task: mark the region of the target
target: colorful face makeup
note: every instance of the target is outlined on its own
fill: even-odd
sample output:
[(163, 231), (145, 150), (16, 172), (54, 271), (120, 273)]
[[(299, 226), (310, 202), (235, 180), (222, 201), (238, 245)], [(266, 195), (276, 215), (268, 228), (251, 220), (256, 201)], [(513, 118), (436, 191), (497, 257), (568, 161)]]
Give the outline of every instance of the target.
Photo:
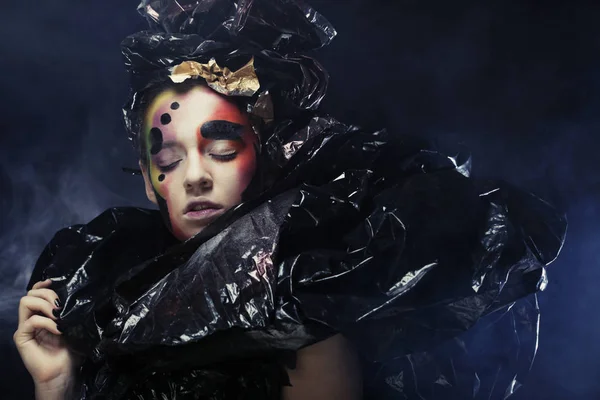
[(173, 90), (165, 90), (151, 103), (144, 122), (148, 164), (145, 176), (147, 187), (153, 191), (160, 209), (174, 235), (181, 240), (189, 239), (227, 210), (240, 203), (242, 194), (252, 179), (256, 168), (255, 135), (246, 116), (233, 104), (207, 87), (197, 86), (184, 93), (178, 93)]

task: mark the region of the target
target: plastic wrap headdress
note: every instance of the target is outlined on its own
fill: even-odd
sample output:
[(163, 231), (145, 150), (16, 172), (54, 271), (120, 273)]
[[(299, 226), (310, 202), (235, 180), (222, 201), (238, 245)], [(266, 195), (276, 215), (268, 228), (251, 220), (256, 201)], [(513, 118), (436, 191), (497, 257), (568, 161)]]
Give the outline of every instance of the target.
[[(151, 30), (133, 34), (122, 41), (122, 50), (131, 81), (131, 95), (123, 110), (128, 136), (136, 145), (141, 125), (144, 93), (156, 86), (182, 77), (181, 70), (191, 71), (192, 79), (203, 79), (215, 90), (223, 94), (239, 97), (245, 103), (256, 131), (261, 133), (261, 145), (272, 139), (279, 142), (282, 138), (271, 138), (272, 132), (279, 132), (287, 126), (316, 110), (326, 92), (329, 75), (317, 61), (300, 53), (319, 48), (329, 43), (337, 33), (325, 18), (301, 2), (282, 0), (143, 0), (138, 9), (150, 24)], [(258, 82), (253, 81), (251, 91), (245, 86), (252, 77), (245, 73), (255, 73)], [(272, 150), (281, 150), (279, 143), (268, 147)], [(245, 89), (240, 91), (240, 80)], [(274, 159), (279, 157), (272, 153)]]

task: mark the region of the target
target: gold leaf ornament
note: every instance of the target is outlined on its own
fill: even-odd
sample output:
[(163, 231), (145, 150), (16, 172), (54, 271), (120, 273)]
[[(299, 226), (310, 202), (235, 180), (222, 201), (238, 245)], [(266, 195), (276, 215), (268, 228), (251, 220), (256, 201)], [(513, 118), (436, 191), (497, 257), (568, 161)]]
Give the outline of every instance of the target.
[(171, 73), (170, 78), (175, 83), (181, 83), (188, 79), (201, 77), (206, 80), (209, 87), (218, 92), (225, 95), (246, 96), (252, 96), (257, 92), (260, 86), (254, 67), (254, 60), (253, 56), (249, 62), (236, 71), (231, 71), (227, 67), (221, 68), (216, 62), (214, 58), (211, 58), (208, 63), (204, 64), (193, 61), (185, 61), (171, 68)]

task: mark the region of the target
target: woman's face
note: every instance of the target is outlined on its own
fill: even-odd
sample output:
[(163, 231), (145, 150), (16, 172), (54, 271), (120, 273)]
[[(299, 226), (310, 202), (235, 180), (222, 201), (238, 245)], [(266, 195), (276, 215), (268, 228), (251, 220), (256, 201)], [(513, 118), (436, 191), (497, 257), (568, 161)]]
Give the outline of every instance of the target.
[(159, 206), (173, 233), (179, 240), (186, 240), (195, 235), (224, 212), (240, 203), (242, 194), (249, 184), (256, 169), (255, 135), (245, 114), (241, 113), (237, 107), (215, 92), (204, 86), (197, 86), (184, 93), (167, 90), (158, 95), (151, 104), (145, 116), (143, 138), (146, 142), (148, 166), (140, 165), (143, 172), (148, 198)]

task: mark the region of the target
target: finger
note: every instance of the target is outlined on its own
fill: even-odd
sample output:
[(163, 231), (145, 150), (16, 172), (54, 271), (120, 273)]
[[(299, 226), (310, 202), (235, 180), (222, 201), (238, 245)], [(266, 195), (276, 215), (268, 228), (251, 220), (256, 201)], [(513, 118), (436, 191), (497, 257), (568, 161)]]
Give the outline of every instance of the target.
[(36, 289), (48, 287), (51, 285), (52, 281), (51, 279), (45, 279), (47, 280), (37, 282), (33, 285), (32, 289)]
[(36, 297), (26, 296), (22, 297), (19, 305), (19, 325), (24, 323), (33, 316), (37, 314), (37, 313), (41, 313), (47, 317), (47, 318), (56, 319), (52, 312), (55, 308), (54, 305), (44, 299)]
[(27, 296), (42, 298), (52, 304), (56, 307), (60, 307), (60, 304), (58, 296), (53, 290), (49, 289), (31, 289), (27, 294)]
[(21, 345), (35, 338), (35, 335), (38, 330), (44, 329), (49, 332), (56, 335), (62, 335), (62, 333), (58, 330), (56, 322), (55, 322), (48, 318), (38, 315), (34, 315), (22, 324), (19, 328), (15, 333), (13, 337), (14, 340), (17, 345)]

